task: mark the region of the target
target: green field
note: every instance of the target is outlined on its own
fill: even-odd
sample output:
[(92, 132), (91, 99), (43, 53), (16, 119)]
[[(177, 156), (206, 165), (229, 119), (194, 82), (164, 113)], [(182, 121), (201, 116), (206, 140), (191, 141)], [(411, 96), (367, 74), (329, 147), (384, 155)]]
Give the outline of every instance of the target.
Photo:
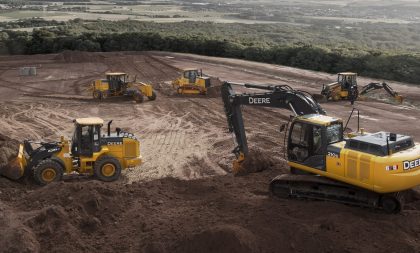
[(420, 1), (393, 1), (389, 0), (373, 1), (322, 1), (261, 0), (222, 2), (218, 0), (210, 0), (206, 3), (197, 3), (181, 0), (144, 2), (127, 0), (89, 1), (84, 4), (67, 2), (58, 4), (52, 1), (36, 4), (19, 5), (16, 3), (35, 3), (31, 1), (19, 0), (0, 0), (0, 4), (9, 1), (9, 9), (0, 12), (0, 49), (1, 54), (19, 54), (52, 53), (65, 50), (100, 51), (123, 51), (162, 50), (238, 58), (286, 65), (334, 73), (346, 70), (353, 70), (368, 76), (418, 83), (420, 77)]

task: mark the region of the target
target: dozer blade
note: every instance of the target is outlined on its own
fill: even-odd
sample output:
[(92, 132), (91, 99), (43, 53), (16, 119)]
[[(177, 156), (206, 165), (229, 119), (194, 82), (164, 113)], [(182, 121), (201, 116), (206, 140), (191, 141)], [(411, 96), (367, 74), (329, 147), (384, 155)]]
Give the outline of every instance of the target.
[(20, 143), (18, 156), (12, 160), (5, 166), (0, 169), (0, 173), (1, 175), (13, 180), (17, 180), (22, 177), (23, 177), (24, 173), (24, 170), (26, 166), (26, 160), (24, 154), (24, 147), (22, 143), (21, 145)]

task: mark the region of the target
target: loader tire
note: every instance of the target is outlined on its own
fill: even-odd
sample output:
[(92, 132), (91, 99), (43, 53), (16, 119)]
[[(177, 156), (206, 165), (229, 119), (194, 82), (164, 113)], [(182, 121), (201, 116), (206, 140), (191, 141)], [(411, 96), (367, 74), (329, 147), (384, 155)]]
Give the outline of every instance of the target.
[(47, 159), (42, 161), (33, 169), (33, 178), (35, 182), (39, 185), (46, 185), (52, 182), (56, 182), (61, 180), (63, 175), (63, 167), (57, 162), (51, 159)]
[(156, 99), (157, 95), (156, 95), (155, 91), (152, 91), (152, 95), (147, 98), (151, 101), (157, 100)]
[(144, 95), (142, 93), (138, 92), (137, 92), (133, 94), (134, 99), (136, 102), (137, 103), (142, 103), (144, 100)]
[(99, 100), (103, 99), (102, 98), (102, 92), (98, 91), (94, 91), (93, 94), (93, 98)]
[(106, 182), (110, 182), (118, 180), (122, 171), (120, 163), (116, 158), (109, 156), (104, 156), (100, 157), (95, 163), (94, 168), (94, 174), (96, 178), (102, 181)]

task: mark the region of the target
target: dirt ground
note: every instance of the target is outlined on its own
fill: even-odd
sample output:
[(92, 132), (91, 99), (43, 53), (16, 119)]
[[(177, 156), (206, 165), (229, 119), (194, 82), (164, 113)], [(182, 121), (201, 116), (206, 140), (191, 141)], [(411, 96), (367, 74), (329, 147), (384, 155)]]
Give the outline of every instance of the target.
[[(0, 133), (3, 140), (56, 140), (62, 135), (70, 137), (73, 129), (72, 120), (78, 117), (97, 116), (114, 121), (113, 125), (135, 134), (141, 140), (141, 152), (145, 162), (139, 167), (124, 171), (122, 180), (114, 183), (104, 183), (89, 179), (74, 179), (41, 187), (22, 182), (13, 182), (0, 177), (0, 252), (330, 252), (420, 252), (420, 202), (414, 200), (400, 215), (388, 215), (376, 211), (326, 202), (302, 201), (271, 198), (268, 193), (268, 184), (275, 175), (288, 172), (283, 157), (283, 135), (279, 133), (279, 126), (287, 121), (291, 112), (283, 110), (243, 108), (250, 149), (262, 151), (270, 160), (265, 171), (235, 178), (230, 174), (234, 143), (232, 135), (228, 133), (221, 99), (217, 95), (192, 97), (175, 95), (168, 82), (179, 75), (179, 69), (186, 67), (201, 67), (204, 73), (223, 80), (264, 84), (284, 84), (313, 93), (318, 93), (323, 84), (334, 81), (334, 75), (246, 61), (161, 52), (82, 53), (78, 52), (65, 52), (60, 54), (26, 56), (0, 57)], [(420, 126), (416, 124), (420, 114), (420, 87), (392, 82), (386, 82), (406, 98), (403, 105), (392, 104), (382, 93), (355, 103), (361, 114), (361, 126), (370, 131), (386, 130), (411, 135), (420, 141)], [(106, 71), (124, 71), (142, 81), (152, 83), (158, 94), (157, 100), (137, 104), (129, 100), (111, 99), (105, 102), (92, 101), (87, 90), (88, 85), (93, 79), (101, 78)], [(329, 115), (347, 119), (352, 108), (349, 102), (322, 103)], [(36, 66), (39, 74), (34, 77), (19, 76), (19, 67)], [(359, 77), (359, 84), (382, 81)], [(354, 116), (349, 125), (353, 129), (358, 128)]]

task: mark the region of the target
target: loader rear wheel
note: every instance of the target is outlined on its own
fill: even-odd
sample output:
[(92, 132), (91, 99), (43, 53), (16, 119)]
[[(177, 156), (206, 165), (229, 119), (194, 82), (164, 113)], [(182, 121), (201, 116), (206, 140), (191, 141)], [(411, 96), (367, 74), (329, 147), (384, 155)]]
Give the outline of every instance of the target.
[(143, 94), (139, 93), (141, 92), (135, 92), (133, 96), (135, 101), (137, 102), (135, 103), (142, 103), (144, 101), (144, 97)]
[(156, 91), (152, 91), (152, 95), (147, 98), (151, 101), (155, 100), (157, 96), (155, 92)]
[(115, 181), (119, 179), (121, 172), (121, 166), (119, 162), (116, 158), (109, 156), (102, 156), (102, 157), (98, 159), (95, 163), (94, 168), (94, 173), (95, 177), (102, 181), (109, 182)]
[(62, 166), (58, 163), (50, 159), (48, 159), (41, 161), (33, 170), (33, 177), (36, 183), (40, 185), (44, 185), (61, 180), (63, 175), (63, 170)]

